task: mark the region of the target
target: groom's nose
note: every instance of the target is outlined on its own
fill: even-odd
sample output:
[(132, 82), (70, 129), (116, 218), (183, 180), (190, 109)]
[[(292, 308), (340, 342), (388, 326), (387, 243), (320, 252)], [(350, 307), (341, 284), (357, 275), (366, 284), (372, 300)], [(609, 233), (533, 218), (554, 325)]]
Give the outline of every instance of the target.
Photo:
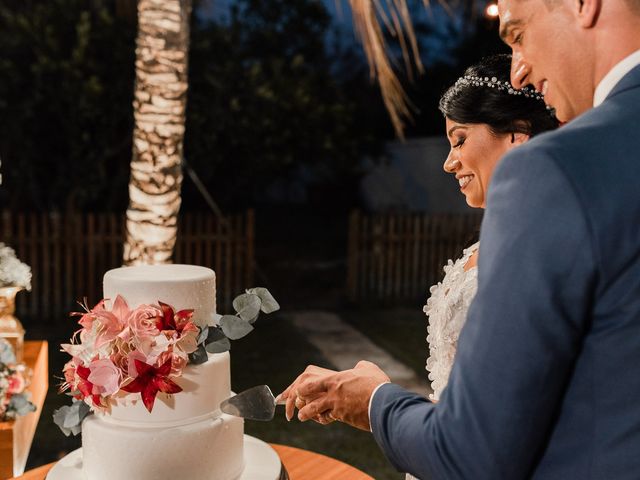
[(512, 56), (511, 70), (510, 74), (512, 86), (516, 89), (520, 89), (524, 87), (529, 83), (529, 79), (530, 67), (528, 63), (524, 60), (522, 53), (517, 51), (513, 51)]

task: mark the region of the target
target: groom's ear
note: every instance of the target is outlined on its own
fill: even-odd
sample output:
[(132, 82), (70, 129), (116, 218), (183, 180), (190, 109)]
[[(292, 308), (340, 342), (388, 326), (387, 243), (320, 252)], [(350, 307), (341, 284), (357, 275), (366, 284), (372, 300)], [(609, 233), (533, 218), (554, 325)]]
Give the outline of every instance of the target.
[(596, 23), (600, 12), (602, 0), (574, 0), (574, 4), (577, 18), (581, 27), (586, 28), (592, 28)]
[(529, 140), (530, 136), (529, 134), (515, 132), (511, 134), (511, 142), (513, 146), (517, 146), (524, 143)]

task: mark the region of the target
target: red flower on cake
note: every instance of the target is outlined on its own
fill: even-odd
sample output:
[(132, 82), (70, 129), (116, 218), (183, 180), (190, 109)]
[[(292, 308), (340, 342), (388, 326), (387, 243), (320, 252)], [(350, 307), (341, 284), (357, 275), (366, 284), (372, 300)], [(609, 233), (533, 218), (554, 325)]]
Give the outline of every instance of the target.
[(159, 330), (164, 332), (167, 337), (172, 339), (175, 343), (176, 347), (183, 351), (187, 354), (191, 353), (197, 349), (197, 339), (200, 332), (198, 328), (191, 320), (194, 311), (190, 309), (179, 310), (176, 314), (171, 306), (162, 302), (158, 302), (163, 314), (156, 319), (156, 325)]
[(171, 306), (162, 302), (158, 302), (162, 311), (162, 314), (156, 318), (156, 327), (161, 331), (173, 330), (181, 334), (186, 329), (191, 329), (191, 327), (195, 327), (190, 320), (193, 315), (194, 309), (184, 309), (175, 313)]
[(76, 369), (76, 373), (79, 378), (76, 385), (77, 390), (80, 392), (82, 400), (83, 399), (90, 396), (92, 400), (95, 407), (99, 407), (103, 406), (101, 398), (99, 394), (93, 394), (94, 385), (89, 379), (91, 372), (89, 368), (82, 365), (78, 365)]
[(125, 391), (131, 393), (140, 393), (144, 404), (148, 411), (151, 412), (154, 404), (156, 395), (159, 391), (168, 394), (173, 394), (182, 391), (181, 387), (168, 378), (171, 371), (171, 360), (166, 361), (158, 368), (136, 359), (134, 359), (135, 365), (138, 375), (133, 381), (121, 388)]

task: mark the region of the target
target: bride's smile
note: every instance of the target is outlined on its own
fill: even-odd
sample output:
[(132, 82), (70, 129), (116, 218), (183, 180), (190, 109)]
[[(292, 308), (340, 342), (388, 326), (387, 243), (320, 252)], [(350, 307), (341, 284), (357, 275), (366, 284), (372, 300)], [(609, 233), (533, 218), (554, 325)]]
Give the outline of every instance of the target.
[(522, 134), (494, 133), (487, 124), (461, 123), (446, 118), (446, 126), (447, 136), (451, 145), (451, 150), (443, 166), (446, 172), (455, 175), (461, 191), (465, 196), (469, 206), (477, 208), (484, 208), (490, 179), (494, 169), (500, 158), (509, 150), (529, 137)]

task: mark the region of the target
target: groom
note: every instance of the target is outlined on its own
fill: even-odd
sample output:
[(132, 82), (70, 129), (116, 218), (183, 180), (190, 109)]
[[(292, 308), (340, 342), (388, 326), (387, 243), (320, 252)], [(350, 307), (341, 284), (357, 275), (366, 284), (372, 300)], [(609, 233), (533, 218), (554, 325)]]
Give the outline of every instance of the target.
[(478, 292), (459, 340), (456, 362), (440, 402), (434, 404), (391, 383), (379, 367), (364, 361), (351, 370), (336, 373), (310, 366), (283, 394), (290, 415), (295, 400), (301, 420), (316, 419), (324, 423), (337, 419), (371, 431), (393, 466), (424, 479), (640, 479), (640, 0), (499, 0), (500, 34), (513, 51), (512, 82), (517, 89), (529, 83), (542, 92), (560, 120), (571, 121), (560, 129), (535, 138), (506, 155), (493, 176), (481, 235)]

